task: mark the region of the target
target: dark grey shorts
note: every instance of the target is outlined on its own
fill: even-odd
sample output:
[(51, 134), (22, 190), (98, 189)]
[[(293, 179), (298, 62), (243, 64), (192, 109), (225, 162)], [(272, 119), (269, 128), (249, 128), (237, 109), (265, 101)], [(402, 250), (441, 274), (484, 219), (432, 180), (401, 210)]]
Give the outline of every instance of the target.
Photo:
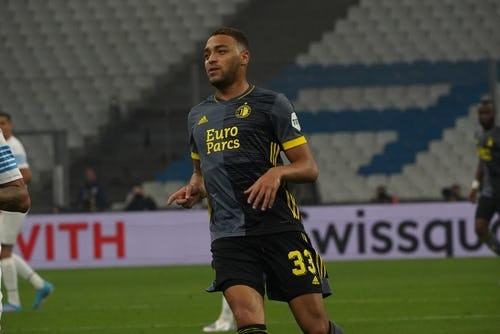
[(490, 221), (495, 213), (497, 213), (500, 219), (500, 198), (480, 196), (478, 202), (476, 209), (475, 218), (481, 218)]
[(287, 302), (300, 295), (312, 293), (322, 293), (324, 297), (331, 294), (327, 270), (320, 256), (313, 248), (306, 234), (302, 232), (284, 232), (270, 235), (221, 238), (213, 242), (211, 248), (213, 259), (212, 264), (215, 270), (216, 276), (213, 286), (208, 291), (222, 291), (234, 285), (244, 285), (252, 287), (262, 295), (267, 294), (269, 299)]

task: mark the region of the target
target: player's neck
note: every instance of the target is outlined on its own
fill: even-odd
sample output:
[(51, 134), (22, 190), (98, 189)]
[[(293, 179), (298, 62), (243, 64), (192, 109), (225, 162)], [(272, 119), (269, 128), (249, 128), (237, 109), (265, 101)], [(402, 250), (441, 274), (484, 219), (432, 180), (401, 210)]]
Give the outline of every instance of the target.
[(231, 99), (242, 95), (248, 90), (250, 86), (247, 80), (241, 80), (221, 89), (217, 89), (215, 94), (217, 99), (226, 101)]
[(482, 126), (483, 130), (483, 131), (487, 132), (493, 129), (494, 127), (495, 129), (495, 124), (487, 124), (489, 125), (484, 125)]

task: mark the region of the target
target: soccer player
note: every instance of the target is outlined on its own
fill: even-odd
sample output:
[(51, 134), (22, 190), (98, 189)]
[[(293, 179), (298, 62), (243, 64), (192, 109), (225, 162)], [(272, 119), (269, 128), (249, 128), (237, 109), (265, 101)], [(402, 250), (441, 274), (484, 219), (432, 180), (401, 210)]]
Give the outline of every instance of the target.
[(489, 226), (493, 216), (496, 212), (500, 216), (500, 127), (495, 125), (495, 111), (492, 100), (488, 99), (483, 99), (478, 108), (478, 117), (482, 130), (476, 134), (477, 148), (477, 152), (479, 159), (475, 177), (472, 183), (472, 187), (469, 197), (470, 201), (475, 202), (479, 192), (480, 194), (475, 214), (475, 231), (479, 238), (498, 256), (500, 256), (500, 244), (498, 239), (495, 234), (491, 231)]
[[(3, 281), (5, 289), (7, 293), (7, 302), (3, 306), (4, 312), (18, 312), (22, 310), (18, 287), (18, 274), (29, 281), (36, 290), (35, 300), (32, 305), (33, 309), (38, 309), (42, 301), (52, 292), (53, 288), (52, 284), (43, 279), (30, 267), (26, 261), (19, 256), (13, 253), (13, 247), (24, 222), (26, 213), (1, 211), (0, 218), (0, 240), (1, 246), (0, 257), (0, 261), (3, 274)], [(13, 125), (11, 115), (5, 112), (0, 111), (0, 128), (13, 155), (17, 165), (23, 177), (23, 180), (26, 185), (31, 181), (31, 172), (24, 147), (20, 141), (12, 134)]]
[[(0, 210), (11, 212), (26, 213), (29, 209), (31, 204), (28, 190), (24, 182), (21, 174), (17, 166), (13, 155), (3, 136), (1, 129), (0, 132)], [(2, 295), (0, 291), (0, 300), (1, 302)], [(0, 305), (0, 317), (2, 310)], [(1, 266), (0, 268), (0, 279), (1, 277)], [(1, 236), (2, 231), (0, 231)]]
[[(291, 103), (284, 95), (251, 85), (247, 80), (247, 69), (250, 59), (249, 44), (245, 35), (237, 29), (223, 27), (214, 31), (207, 40), (204, 51), (205, 67), (209, 81), (215, 88), (215, 94), (191, 109), (188, 118), (191, 154), (194, 168), (190, 182), (169, 197), (166, 204), (175, 203), (189, 209), (202, 198), (208, 197), (210, 216), (211, 248), (215, 277), (213, 291), (222, 291), (234, 314), (239, 334), (267, 334), (265, 314), (264, 295), (273, 300), (287, 302), (302, 332), (312, 334), (341, 334), (342, 330), (329, 319), (322, 299), (331, 293), (324, 264), (312, 246), (305, 232), (297, 202), (287, 186), (287, 182), (314, 182), (318, 175), (318, 169)], [(280, 156), (283, 150), (290, 163), (284, 165)]]

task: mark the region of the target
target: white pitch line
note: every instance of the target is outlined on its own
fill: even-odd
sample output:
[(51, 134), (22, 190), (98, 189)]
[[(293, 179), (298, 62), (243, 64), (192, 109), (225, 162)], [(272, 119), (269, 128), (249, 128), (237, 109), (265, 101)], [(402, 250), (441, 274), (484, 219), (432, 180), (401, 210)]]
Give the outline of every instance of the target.
[[(475, 314), (471, 315), (455, 314), (450, 314), (448, 315), (407, 316), (386, 318), (348, 318), (341, 321), (343, 323), (376, 323), (399, 322), (437, 321), (448, 320), (463, 320), (468, 321), (472, 320), (493, 319), (500, 319), (500, 314)], [(204, 324), (198, 323), (200, 324), (180, 325), (156, 324), (123, 326), (125, 325), (105, 326), (85, 326), (63, 327), (58, 327), (58, 332), (68, 333), (72, 333), (76, 331), (83, 332), (94, 332), (108, 330), (127, 330), (132, 329), (137, 330), (152, 329), (166, 329), (170, 328), (174, 329), (187, 328), (201, 328)], [(24, 333), (28, 334), (33, 333), (48, 333), (54, 330), (52, 328), (21, 329), (16, 329), (16, 333)], [(276, 325), (285, 324), (289, 324), (292, 322), (268, 321), (268, 324)]]
[[(98, 332), (108, 330), (128, 330), (132, 329), (136, 330), (153, 329), (166, 329), (171, 328), (175, 329), (186, 328), (202, 328), (205, 324), (201, 324), (179, 325), (157, 324), (133, 325), (123, 325), (101, 326), (84, 326), (62, 327), (58, 327), (57, 332), (68, 333), (74, 333), (75, 331), (82, 332)], [(35, 329), (20, 328), (16, 329), (16, 333), (46, 333), (53, 332), (55, 328), (38, 327)], [(8, 331), (8, 327), (2, 326), (4, 330)]]
[(437, 315), (415, 316), (410, 316), (392, 317), (388, 318), (384, 317), (376, 318), (348, 318), (341, 321), (344, 322), (349, 322), (358, 323), (362, 322), (367, 323), (390, 322), (404, 322), (427, 321), (457, 320), (464, 320), (468, 321), (472, 320), (491, 319), (500, 319), (500, 314), (469, 314), (471, 315), (463, 314), (450, 314), (446, 315)]
[[(331, 298), (331, 299), (324, 301), (328, 304), (391, 304), (406, 303), (404, 304), (413, 303), (422, 303), (435, 302), (435, 299), (425, 298), (379, 298), (357, 299), (339, 299)], [(476, 301), (485, 302), (499, 301), (500, 299), (499, 297), (492, 297), (487, 298), (481, 297), (472, 297), (465, 299), (460, 297), (448, 298), (441, 298), (439, 303), (446, 303), (450, 302), (454, 303), (459, 302), (472, 302)]]

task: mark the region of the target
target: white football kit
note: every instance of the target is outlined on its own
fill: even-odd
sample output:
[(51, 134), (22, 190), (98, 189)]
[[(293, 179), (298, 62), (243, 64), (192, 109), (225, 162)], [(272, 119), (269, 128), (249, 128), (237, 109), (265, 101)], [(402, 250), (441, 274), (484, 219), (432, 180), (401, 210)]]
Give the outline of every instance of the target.
[[(24, 147), (18, 139), (13, 136), (11, 136), (7, 142), (2, 135), (0, 139), (0, 183), (5, 183), (22, 178), (19, 168), (29, 168), (26, 153)], [(11, 245), (15, 244), (25, 218), (26, 213), (1, 211), (0, 218), (0, 244)]]

